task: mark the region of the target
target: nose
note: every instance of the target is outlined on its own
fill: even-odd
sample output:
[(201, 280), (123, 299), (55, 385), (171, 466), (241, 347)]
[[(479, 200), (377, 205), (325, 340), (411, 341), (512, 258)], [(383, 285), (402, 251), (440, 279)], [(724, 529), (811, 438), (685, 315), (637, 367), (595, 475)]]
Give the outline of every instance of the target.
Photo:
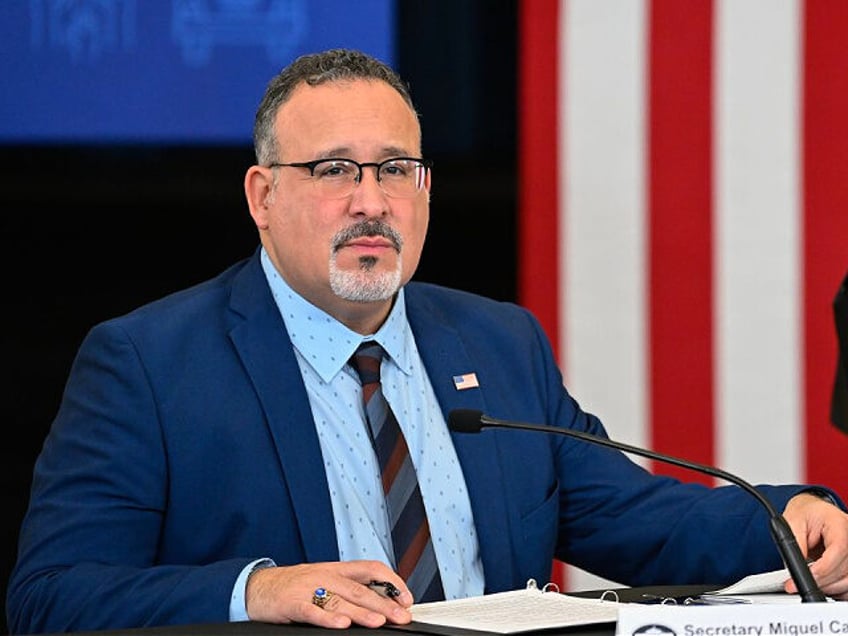
[(364, 166), (361, 171), (361, 179), (354, 190), (351, 202), (351, 212), (355, 214), (364, 214), (370, 216), (381, 216), (387, 214), (389, 209), (387, 196), (383, 191), (377, 177), (376, 166)]
[(369, 177), (379, 186), (378, 171), (378, 166), (374, 164), (369, 163), (365, 164), (361, 164), (360, 169), (359, 185), (364, 181)]

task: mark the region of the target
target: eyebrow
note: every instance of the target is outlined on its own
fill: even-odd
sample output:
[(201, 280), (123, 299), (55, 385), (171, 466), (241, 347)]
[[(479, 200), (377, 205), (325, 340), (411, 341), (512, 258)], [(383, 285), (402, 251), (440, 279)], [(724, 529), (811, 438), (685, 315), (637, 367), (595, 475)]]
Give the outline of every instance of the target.
[[(348, 146), (338, 146), (317, 154), (316, 158), (320, 159), (331, 158), (349, 158), (353, 152), (352, 148)], [(409, 151), (403, 148), (395, 146), (385, 146), (379, 151), (378, 158), (388, 158), (402, 156), (410, 156)]]

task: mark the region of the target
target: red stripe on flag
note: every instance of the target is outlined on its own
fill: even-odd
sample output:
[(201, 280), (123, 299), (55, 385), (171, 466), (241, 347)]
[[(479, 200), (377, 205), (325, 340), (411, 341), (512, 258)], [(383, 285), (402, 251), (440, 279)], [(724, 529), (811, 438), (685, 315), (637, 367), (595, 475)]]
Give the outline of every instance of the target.
[(558, 258), (558, 137), (557, 97), (558, 77), (558, 0), (539, 0), (520, 4), (519, 19), (518, 153), (518, 204), (520, 212), (518, 216), (518, 300), (538, 317), (552, 343), (555, 353), (559, 354), (558, 313), (560, 293)]
[[(654, 0), (649, 3), (648, 111), (649, 157), (648, 195), (649, 337), (649, 355), (651, 448), (707, 464), (714, 463), (713, 420), (714, 410), (712, 308), (712, 146), (711, 142), (712, 80), (712, 40), (713, 6), (711, 0)], [(654, 463), (654, 470), (692, 481), (700, 479), (691, 472)]]
[(848, 3), (843, 0), (808, 0), (805, 5), (803, 20), (803, 46), (805, 63), (803, 70), (803, 224), (804, 356), (804, 385), (806, 429), (806, 481), (828, 484), (848, 496), (848, 437), (829, 422), (830, 399), (835, 371), (837, 347), (832, 302), (842, 278), (848, 269), (848, 72)]
[[(559, 171), (558, 127), (559, 0), (536, 0), (519, 4), (518, 121), (518, 301), (538, 317), (552, 344), (555, 354), (559, 356), (559, 311), (560, 287), (558, 259)], [(567, 588), (567, 575), (563, 562), (553, 560), (550, 580), (562, 589)]]

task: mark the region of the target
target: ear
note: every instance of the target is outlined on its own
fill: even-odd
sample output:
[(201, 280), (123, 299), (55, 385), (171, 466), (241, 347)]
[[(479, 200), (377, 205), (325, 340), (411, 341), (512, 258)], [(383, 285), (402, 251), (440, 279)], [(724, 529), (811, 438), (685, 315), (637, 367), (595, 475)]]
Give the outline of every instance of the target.
[(269, 213), (270, 207), (273, 202), (274, 186), (272, 169), (253, 165), (246, 172), (244, 183), (244, 189), (250, 212), (255, 224), (260, 231), (269, 228)]

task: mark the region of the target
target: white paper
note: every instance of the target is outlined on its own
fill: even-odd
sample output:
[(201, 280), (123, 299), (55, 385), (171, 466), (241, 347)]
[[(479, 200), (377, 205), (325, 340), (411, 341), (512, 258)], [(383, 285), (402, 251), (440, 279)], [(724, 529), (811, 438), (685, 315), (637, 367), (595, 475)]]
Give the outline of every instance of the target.
[[(787, 568), (747, 576), (733, 584), (720, 589), (702, 594), (700, 598), (705, 599), (709, 602), (715, 602), (721, 599), (726, 599), (729, 603), (734, 601), (751, 604), (790, 604), (801, 603), (801, 598), (799, 594), (787, 594), (784, 590), (784, 583), (791, 577)], [(826, 600), (833, 602), (831, 597)]]
[[(670, 604), (645, 605), (579, 597), (538, 589), (532, 580), (527, 589), (498, 593), (475, 597), (413, 605), (411, 609), (414, 621), (418, 623), (505, 634), (519, 633), (546, 629), (620, 622), (620, 612), (625, 608), (637, 607), (647, 612), (657, 612), (659, 608), (675, 607)], [(675, 606), (693, 613), (689, 616), (707, 617), (711, 615), (696, 613), (705, 607), (704, 603), (731, 611), (731, 615), (738, 616), (740, 611), (757, 618), (769, 616), (768, 609), (750, 614), (752, 605), (788, 606), (802, 606), (800, 595), (784, 593), (783, 583), (790, 577), (787, 568), (748, 576), (726, 587), (701, 595), (701, 603), (682, 604)], [(831, 598), (828, 606), (841, 605), (840, 612), (848, 612), (848, 603), (835, 603)], [(637, 616), (643, 619), (646, 615), (639, 609), (633, 613), (628, 609), (629, 620)], [(848, 634), (848, 623), (845, 623), (839, 634)], [(803, 617), (808, 617), (812, 609), (803, 609)], [(817, 606), (821, 609), (820, 604), (803, 604)], [(740, 606), (749, 610), (737, 610)]]
[(580, 598), (554, 592), (545, 592), (532, 588), (468, 598), (412, 605), (411, 610), (414, 622), (507, 634), (558, 627), (613, 623), (617, 620), (619, 603), (604, 600)]
[(735, 583), (721, 589), (710, 592), (709, 594), (728, 595), (753, 594), (778, 593), (784, 591), (784, 584), (790, 577), (789, 571), (786, 568), (747, 576)]

